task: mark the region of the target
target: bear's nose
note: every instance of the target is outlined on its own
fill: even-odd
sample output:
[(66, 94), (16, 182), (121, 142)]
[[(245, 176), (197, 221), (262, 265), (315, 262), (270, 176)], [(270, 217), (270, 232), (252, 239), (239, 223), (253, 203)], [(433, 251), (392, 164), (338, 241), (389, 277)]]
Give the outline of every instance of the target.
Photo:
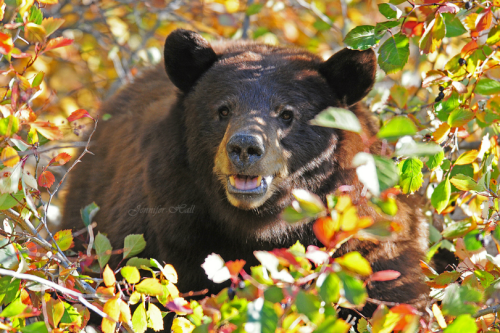
[(265, 151), (262, 139), (258, 135), (240, 134), (234, 134), (230, 139), (226, 147), (227, 152), (230, 159), (235, 166), (239, 168), (247, 168), (256, 162), (264, 155)]

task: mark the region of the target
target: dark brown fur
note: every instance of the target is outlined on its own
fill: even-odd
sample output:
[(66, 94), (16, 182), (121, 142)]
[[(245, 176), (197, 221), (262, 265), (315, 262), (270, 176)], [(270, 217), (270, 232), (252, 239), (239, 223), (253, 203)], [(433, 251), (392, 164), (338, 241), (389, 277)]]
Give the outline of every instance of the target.
[[(291, 201), (291, 189), (304, 188), (317, 194), (323, 199), (342, 185), (354, 185), (353, 201), (363, 203), (360, 193), (362, 188), (351, 165), (352, 157), (365, 148), (360, 136), (355, 133), (313, 126), (308, 123), (319, 112), (329, 106), (349, 107), (358, 117), (366, 134), (373, 136), (377, 129), (370, 115), (356, 103), (368, 93), (373, 84), (376, 64), (373, 52), (343, 50), (326, 62), (303, 50), (271, 47), (247, 42), (218, 42), (211, 46), (195, 33), (177, 30), (167, 40), (166, 63), (169, 79), (162, 65), (148, 70), (103, 105), (100, 114), (111, 113), (112, 119), (99, 125), (92, 148), (94, 155), (87, 158), (72, 172), (64, 215), (64, 228), (81, 229), (80, 209), (94, 200), (101, 208), (95, 219), (99, 231), (107, 234), (114, 249), (123, 248), (123, 238), (129, 234), (144, 234), (148, 248), (139, 256), (173, 264), (180, 276), (178, 287), (183, 292), (208, 288), (212, 294), (224, 287), (210, 282), (200, 266), (209, 253), (218, 253), (226, 260), (245, 259), (249, 265), (257, 264), (252, 251), (288, 247), (298, 240), (305, 245), (320, 245), (312, 231), (312, 224), (290, 225), (280, 219), (280, 213)], [(395, 219), (402, 225), (402, 231), (380, 244), (350, 240), (338, 252), (338, 256), (353, 250), (360, 251), (370, 262), (375, 271), (391, 269), (402, 273), (396, 281), (369, 283), (369, 296), (375, 299), (413, 304), (421, 310), (426, 303), (427, 288), (424, 284), (418, 261), (423, 256), (427, 243), (426, 227), (410, 200), (402, 196), (398, 201), (399, 211)], [(264, 138), (271, 157), (254, 168), (259, 170), (275, 168), (277, 182), (270, 197), (261, 205), (253, 209), (239, 209), (228, 201), (223, 183), (224, 172), (233, 172), (225, 154), (225, 143), (230, 135), (242, 128), (259, 134)], [(294, 122), (287, 128), (277, 117), (279, 105), (291, 104), (296, 108)], [(230, 105), (232, 118), (225, 123), (218, 118), (217, 109), (222, 104)], [(135, 213), (138, 207), (145, 208), (161, 207), (165, 209), (160, 215)], [(361, 204), (359, 214), (381, 219), (367, 204)], [(172, 207), (194, 206), (194, 212), (184, 215)], [(110, 264), (116, 266), (121, 256), (113, 255)], [(368, 304), (363, 312), (368, 315), (375, 309)], [(372, 153), (379, 153), (379, 144), (371, 146)], [(277, 148), (269, 146), (278, 141)]]

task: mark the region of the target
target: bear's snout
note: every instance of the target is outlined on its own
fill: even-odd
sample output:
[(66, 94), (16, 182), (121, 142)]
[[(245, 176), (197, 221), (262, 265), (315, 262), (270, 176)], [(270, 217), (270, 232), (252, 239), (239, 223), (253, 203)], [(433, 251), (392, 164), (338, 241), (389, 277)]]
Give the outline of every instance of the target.
[(231, 137), (226, 146), (226, 150), (229, 158), (233, 165), (239, 170), (243, 172), (252, 166), (264, 156), (265, 150), (262, 138), (254, 134), (238, 133)]

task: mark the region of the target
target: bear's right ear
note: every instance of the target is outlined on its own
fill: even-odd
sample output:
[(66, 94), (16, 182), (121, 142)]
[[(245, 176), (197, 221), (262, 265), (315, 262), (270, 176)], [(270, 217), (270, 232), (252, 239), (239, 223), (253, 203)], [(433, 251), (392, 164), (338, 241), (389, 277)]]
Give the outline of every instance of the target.
[(375, 81), (375, 76), (377, 69), (377, 59), (373, 50), (369, 49), (361, 51), (344, 48), (332, 56), (325, 62), (320, 65), (319, 71), (333, 89), (334, 93), (343, 105), (350, 106), (358, 102), (369, 93)]
[(208, 42), (198, 33), (192, 31), (181, 29), (177, 29), (168, 36), (165, 43), (164, 52), (164, 58), (166, 71), (170, 79), (179, 89), (185, 93), (189, 91), (202, 74), (210, 68), (217, 59), (217, 55), (213, 50)]

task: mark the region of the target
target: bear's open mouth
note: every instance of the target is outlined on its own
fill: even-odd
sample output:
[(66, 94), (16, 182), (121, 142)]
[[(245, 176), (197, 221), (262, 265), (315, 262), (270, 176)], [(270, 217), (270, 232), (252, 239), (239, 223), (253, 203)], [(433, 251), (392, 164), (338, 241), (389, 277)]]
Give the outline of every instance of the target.
[(236, 175), (232, 175), (228, 177), (228, 192), (232, 194), (262, 194), (266, 193), (268, 185), (272, 180), (272, 176), (266, 177), (260, 176)]

